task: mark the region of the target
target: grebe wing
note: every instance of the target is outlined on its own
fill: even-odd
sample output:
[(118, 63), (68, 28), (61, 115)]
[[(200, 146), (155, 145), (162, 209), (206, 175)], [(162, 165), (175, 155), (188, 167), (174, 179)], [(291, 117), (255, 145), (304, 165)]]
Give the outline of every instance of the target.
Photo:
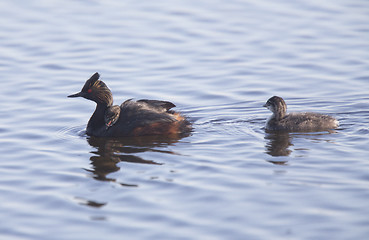
[(166, 101), (154, 100), (142, 99), (137, 101), (139, 103), (144, 103), (158, 110), (165, 111), (167, 111), (174, 107), (176, 107), (173, 103)]

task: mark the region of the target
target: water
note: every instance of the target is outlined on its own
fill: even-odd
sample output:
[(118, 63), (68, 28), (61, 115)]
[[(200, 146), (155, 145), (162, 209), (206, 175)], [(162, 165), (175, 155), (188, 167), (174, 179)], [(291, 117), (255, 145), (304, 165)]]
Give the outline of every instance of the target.
[[(1, 1), (0, 6), (0, 70), (1, 74), (0, 129), (1, 154), (0, 167), (0, 239), (329, 239), (363, 239), (369, 237), (369, 164), (368, 160), (369, 128), (369, 5), (367, 1), (354, 0), (328, 1), (202, 1)], [(194, 131), (190, 136), (179, 139), (157, 137), (117, 140), (94, 139), (84, 135), (85, 126), (95, 107), (92, 102), (82, 99), (69, 99), (65, 97), (80, 90), (86, 79), (96, 71), (113, 91), (116, 105), (129, 98), (144, 98), (174, 101), (180, 111), (193, 121)], [(337, 131), (302, 134), (266, 134), (263, 127), (270, 112), (260, 106), (272, 95), (282, 96), (286, 101), (290, 111), (314, 111), (334, 115), (342, 125)]]

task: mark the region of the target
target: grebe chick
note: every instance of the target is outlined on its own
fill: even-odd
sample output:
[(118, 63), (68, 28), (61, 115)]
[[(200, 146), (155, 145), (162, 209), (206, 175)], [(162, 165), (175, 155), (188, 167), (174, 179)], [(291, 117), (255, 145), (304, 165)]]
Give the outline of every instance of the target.
[(107, 129), (113, 125), (118, 121), (121, 109), (120, 110), (120, 106), (116, 105), (115, 105), (107, 108), (105, 112), (104, 119), (106, 127), (106, 129)]
[(99, 80), (100, 76), (97, 72), (88, 79), (80, 92), (67, 97), (82, 97), (93, 101), (97, 104), (96, 108), (87, 125), (86, 134), (90, 136), (103, 137), (121, 137), (132, 136), (155, 135), (167, 135), (188, 133), (192, 130), (191, 123), (183, 116), (170, 109), (176, 106), (173, 103), (165, 101), (143, 99), (143, 100), (134, 101), (130, 99), (122, 103), (120, 106), (116, 105), (113, 106), (113, 97), (110, 90), (103, 81)]
[(339, 122), (333, 117), (327, 115), (316, 113), (309, 112), (301, 113), (294, 113), (286, 114), (287, 106), (285, 102), (282, 98), (277, 96), (272, 96), (263, 106), (268, 108), (273, 114), (267, 121), (265, 128), (271, 131), (287, 131), (291, 132), (314, 131), (319, 131), (333, 129), (337, 128), (339, 126)]

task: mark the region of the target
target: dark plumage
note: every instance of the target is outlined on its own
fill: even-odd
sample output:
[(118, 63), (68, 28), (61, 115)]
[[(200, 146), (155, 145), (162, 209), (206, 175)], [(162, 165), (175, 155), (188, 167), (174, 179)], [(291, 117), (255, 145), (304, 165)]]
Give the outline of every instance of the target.
[(116, 105), (112, 106), (111, 106), (106, 109), (104, 117), (105, 124), (107, 129), (113, 125), (118, 121), (119, 117), (121, 111), (120, 106)]
[(165, 101), (143, 99), (143, 100), (134, 101), (130, 99), (122, 103), (120, 106), (116, 105), (113, 106), (113, 98), (110, 90), (103, 81), (99, 80), (100, 74), (96, 73), (89, 78), (80, 92), (67, 97), (82, 97), (96, 102), (97, 106), (87, 125), (86, 133), (91, 136), (104, 137), (117, 137), (132, 136), (155, 135), (165, 135), (187, 133), (191, 131), (191, 123), (183, 116), (170, 109), (176, 106), (173, 103)]
[(273, 114), (267, 121), (265, 129), (273, 131), (278, 130), (294, 132), (309, 131), (317, 131), (333, 129), (337, 128), (339, 124), (337, 120), (330, 116), (317, 113), (306, 112), (304, 113), (294, 113), (286, 114), (287, 106), (285, 102), (282, 98), (277, 96), (273, 96), (268, 100), (264, 106), (268, 108)]

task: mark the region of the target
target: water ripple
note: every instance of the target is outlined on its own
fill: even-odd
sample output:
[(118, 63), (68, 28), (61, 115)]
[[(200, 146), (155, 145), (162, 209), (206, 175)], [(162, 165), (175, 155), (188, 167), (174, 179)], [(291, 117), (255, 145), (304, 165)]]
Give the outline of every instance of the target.
[[(123, 235), (136, 239), (210, 238), (257, 239), (363, 239), (368, 236), (368, 170), (367, 157), (369, 113), (368, 108), (368, 43), (369, 35), (367, 2), (358, 0), (328, 1), (249, 1), (231, 0), (226, 2), (218, 0), (190, 1), (66, 1), (62, 7), (57, 1), (6, 1), (0, 2), (0, 33), (0, 66), (2, 81), (0, 108), (1, 175), (0, 194), (2, 221), (0, 239), (49, 239), (51, 234), (61, 239), (85, 239), (89, 232), (88, 239), (121, 239)], [(85, 80), (97, 70), (113, 93), (116, 105), (130, 98), (146, 98), (172, 101), (193, 123), (194, 131), (190, 136), (176, 139), (157, 138), (97, 139), (86, 136), (85, 127), (96, 105), (84, 99), (70, 100), (66, 96), (80, 90)], [(261, 106), (273, 95), (282, 96), (288, 103), (289, 111), (314, 111), (333, 115), (339, 119), (341, 127), (334, 132), (303, 134), (271, 134), (264, 131), (265, 122), (271, 113)]]

